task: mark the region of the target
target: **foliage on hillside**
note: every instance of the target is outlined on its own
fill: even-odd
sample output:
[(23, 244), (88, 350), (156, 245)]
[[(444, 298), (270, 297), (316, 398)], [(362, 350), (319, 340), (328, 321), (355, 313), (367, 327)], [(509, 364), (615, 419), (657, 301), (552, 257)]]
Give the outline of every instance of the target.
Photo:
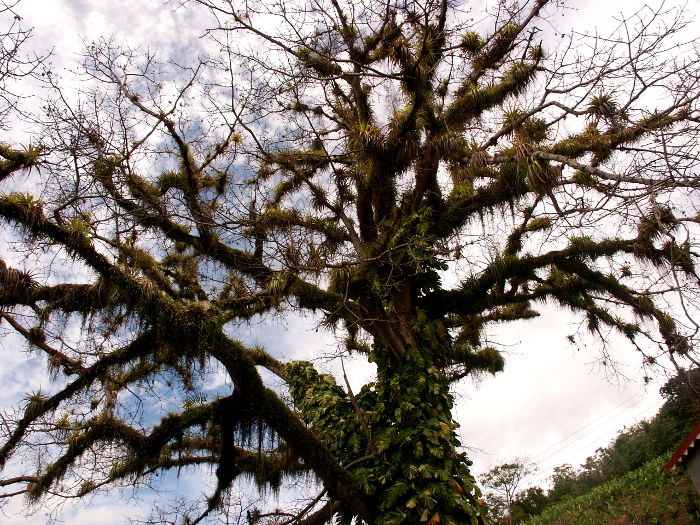
[[(700, 398), (697, 391), (700, 386), (700, 369), (692, 369), (680, 373), (668, 381), (659, 391), (666, 401), (655, 417), (625, 429), (607, 446), (600, 448), (577, 469), (569, 464), (557, 466), (551, 479), (552, 487), (547, 493), (541, 487), (532, 487), (519, 493), (513, 503), (513, 523), (523, 521), (563, 502), (588, 494), (595, 488), (617, 479), (644, 466), (659, 456), (666, 455), (673, 451), (700, 419)], [(507, 522), (496, 515), (496, 522)]]
[(692, 516), (700, 508), (692, 484), (686, 472), (676, 470), (669, 476), (663, 475), (662, 466), (669, 456), (661, 456), (642, 467), (620, 478), (613, 480), (593, 489), (590, 493), (571, 499), (549, 508), (540, 515), (526, 522), (525, 525), (587, 525), (670, 524), (681, 525), (697, 523)]

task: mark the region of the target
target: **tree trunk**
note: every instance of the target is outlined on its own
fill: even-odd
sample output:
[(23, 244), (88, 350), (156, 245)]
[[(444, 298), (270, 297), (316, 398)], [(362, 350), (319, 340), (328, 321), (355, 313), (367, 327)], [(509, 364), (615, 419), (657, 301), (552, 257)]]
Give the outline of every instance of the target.
[(378, 363), (378, 379), (376, 384), (377, 408), (382, 414), (374, 433), (378, 454), (370, 473), (376, 485), (376, 502), (379, 512), (377, 523), (432, 523), (478, 524), (485, 523), (486, 510), (479, 497), (479, 493), (469, 469), (470, 462), (464, 453), (457, 453), (458, 442), (455, 430), (457, 426), (452, 417), (453, 399), (443, 373), (434, 364), (433, 349), (407, 348), (400, 363)]

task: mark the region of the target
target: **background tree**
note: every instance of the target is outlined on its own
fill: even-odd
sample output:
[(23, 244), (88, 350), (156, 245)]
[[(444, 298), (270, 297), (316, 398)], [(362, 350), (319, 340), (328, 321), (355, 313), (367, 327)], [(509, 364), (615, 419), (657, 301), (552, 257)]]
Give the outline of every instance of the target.
[(499, 465), (490, 470), (481, 477), (482, 484), (491, 491), (504, 502), (505, 518), (505, 522), (511, 525), (514, 523), (513, 516), (513, 506), (519, 493), (519, 489), (523, 481), (534, 472), (534, 467), (524, 460), (517, 459), (512, 462)]
[(547, 496), (541, 487), (531, 487), (519, 493), (514, 500), (512, 507), (512, 518), (514, 523), (520, 523), (525, 521), (531, 517), (539, 515), (545, 509), (548, 502)]
[[(250, 511), (250, 522), (347, 523), (485, 523), (486, 511), (456, 434), (450, 385), (471, 373), (501, 371), (504, 358), (487, 341), (493, 324), (533, 318), (538, 305), (552, 303), (576, 312), (592, 334), (601, 337), (603, 363), (610, 331), (620, 333), (640, 354), (642, 364), (697, 362), (695, 351), (698, 280), (696, 275), (698, 72), (697, 42), (682, 41), (683, 12), (642, 10), (607, 38), (583, 37), (545, 50), (538, 22), (557, 11), (545, 1), (499, 6), (481, 24), (466, 16), (466, 7), (442, 1), (392, 3), (327, 1), (308, 5), (200, 0), (187, 8), (206, 7), (214, 17), (216, 53), (193, 64), (168, 64), (104, 41), (88, 46), (76, 93), (50, 78), (54, 91), (43, 109), (42, 162), (35, 195), (13, 192), (8, 178), (0, 202), (0, 218), (23, 238), (6, 249), (45, 255), (54, 265), (21, 270), (4, 261), (0, 267), (2, 322), (42, 355), (56, 380), (53, 391), (28, 393), (23, 405), (3, 413), (0, 465), (15, 473), (0, 483), (34, 503), (45, 497), (81, 497), (109, 487), (153, 484), (162, 471), (215, 472), (215, 485), (199, 509), (181, 517), (194, 524), (223, 509), (236, 479), (253, 479), (262, 492), (308, 475), (321, 487), (298, 509)], [(236, 336), (242, 322), (313, 311), (343, 340), (342, 354), (352, 352), (377, 365), (376, 379), (355, 392), (305, 361), (283, 362), (265, 348), (244, 346)]]
[(670, 420), (670, 424), (673, 428), (668, 432), (672, 435), (684, 435), (690, 432), (700, 419), (700, 369), (696, 368), (682, 370), (667, 381), (660, 391), (665, 400), (657, 418)]

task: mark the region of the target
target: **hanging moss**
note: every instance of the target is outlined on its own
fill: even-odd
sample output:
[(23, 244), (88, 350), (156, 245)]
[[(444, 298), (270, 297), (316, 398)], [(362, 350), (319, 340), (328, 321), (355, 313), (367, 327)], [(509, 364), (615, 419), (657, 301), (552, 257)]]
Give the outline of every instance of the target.
[(20, 303), (24, 298), (28, 297), (30, 292), (39, 285), (31, 271), (25, 271), (9, 268), (0, 258), (0, 287), (1, 293), (7, 297), (7, 300), (18, 300)]
[(483, 113), (498, 104), (502, 104), (508, 96), (517, 94), (522, 92), (534, 77), (536, 70), (533, 65), (525, 63), (516, 63), (506, 72), (501, 82), (488, 87), (480, 88), (472, 84), (461, 87), (457, 93), (457, 97), (447, 109), (443, 116), (448, 127), (456, 129), (473, 118)]
[(586, 111), (594, 117), (605, 118), (609, 118), (613, 116), (617, 113), (619, 106), (615, 100), (613, 95), (609, 93), (601, 93), (601, 94), (593, 96), (590, 100), (587, 106)]
[(695, 275), (695, 267), (691, 251), (690, 243), (688, 242), (679, 245), (672, 239), (665, 242), (661, 249), (664, 253), (665, 252), (671, 265), (682, 270), (689, 275)]
[(327, 57), (320, 54), (314, 50), (307, 47), (303, 47), (297, 52), (297, 56), (303, 65), (324, 77), (338, 76), (342, 74), (342, 68), (334, 61)]
[(592, 174), (586, 171), (580, 170), (576, 170), (572, 177), (573, 182), (581, 186), (590, 186), (594, 185), (596, 181)]
[(474, 54), (481, 50), (484, 44), (483, 40), (479, 34), (473, 31), (470, 31), (463, 36), (460, 45), (461, 49), (470, 54)]
[(505, 366), (505, 361), (501, 353), (496, 349), (492, 347), (474, 348), (468, 345), (463, 345), (455, 344), (449, 355), (448, 367), (457, 367), (461, 376), (472, 375), (479, 372), (487, 372), (491, 374), (495, 374), (504, 370)]
[(676, 220), (671, 209), (667, 206), (656, 206), (646, 215), (642, 217), (637, 227), (638, 238), (640, 241), (651, 242), (658, 239), (662, 234), (667, 233), (675, 227)]
[(597, 243), (589, 237), (581, 236), (575, 237), (569, 237), (569, 248), (572, 253), (573, 254), (580, 257), (586, 257), (590, 254), (594, 253), (597, 247)]

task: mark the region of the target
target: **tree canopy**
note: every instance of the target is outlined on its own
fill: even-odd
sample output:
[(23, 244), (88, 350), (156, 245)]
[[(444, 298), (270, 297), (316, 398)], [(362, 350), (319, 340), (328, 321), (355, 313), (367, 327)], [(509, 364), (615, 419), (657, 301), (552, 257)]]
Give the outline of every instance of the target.
[[(20, 239), (4, 245), (0, 269), (0, 316), (3, 328), (21, 335), (44, 359), (55, 380), (52, 392), (29, 391), (22, 405), (3, 412), (0, 466), (11, 472), (0, 483), (33, 504), (47, 497), (81, 497), (117, 486), (156, 484), (160, 472), (192, 470), (214, 478), (211, 494), (171, 520), (193, 524), (227, 511), (229, 493), (240, 479), (253, 480), (263, 495), (301, 478), (314, 480), (319, 491), (296, 509), (255, 508), (246, 517), (252, 523), (482, 524), (489, 518), (456, 432), (450, 386), (471, 374), (502, 371), (504, 359), (486, 337), (493, 324), (531, 319), (552, 304), (573, 311), (605, 346), (612, 332), (623, 335), (644, 369), (662, 361), (681, 367), (696, 360), (697, 275), (699, 64), (696, 41), (683, 39), (683, 10), (640, 10), (607, 36), (578, 34), (554, 41), (545, 29), (561, 5), (542, 0), (470, 10), (470, 3), (317, 0), (313, 3), (199, 0), (184, 3), (184, 9), (206, 9), (212, 15), (210, 55), (178, 64), (104, 40), (86, 46), (77, 92), (46, 73), (46, 99), (36, 116), (37, 141), (2, 146), (0, 220)], [(376, 365), (376, 378), (354, 393), (346, 380), (318, 372), (310, 360), (284, 362), (277, 349), (246, 346), (236, 332), (243, 323), (314, 311), (343, 343), (337, 357), (352, 353)], [(10, 263), (27, 252), (55, 262), (22, 268)], [(32, 193), (13, 191), (19, 176), (26, 173), (35, 183)]]

